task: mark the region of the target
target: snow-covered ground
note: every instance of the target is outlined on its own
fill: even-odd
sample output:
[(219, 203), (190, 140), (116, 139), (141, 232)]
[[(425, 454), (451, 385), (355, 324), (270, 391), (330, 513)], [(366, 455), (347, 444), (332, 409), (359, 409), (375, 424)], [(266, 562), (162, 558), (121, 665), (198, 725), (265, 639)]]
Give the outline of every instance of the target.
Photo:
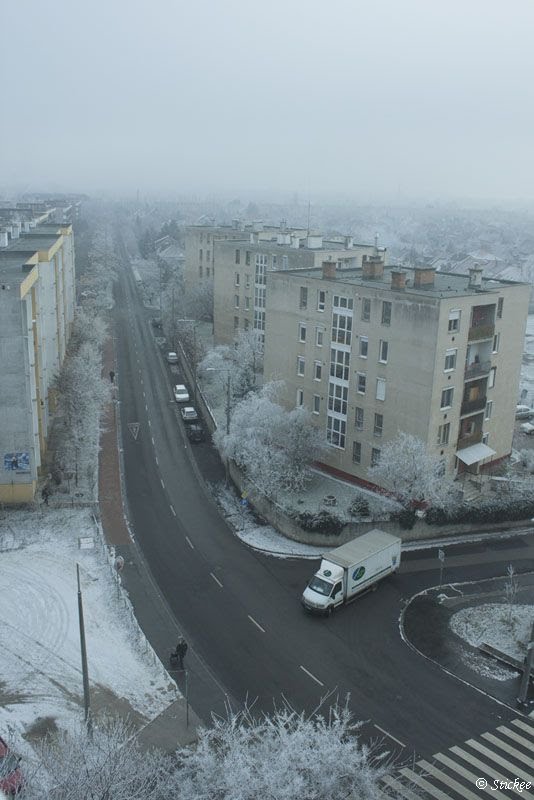
[(112, 562), (103, 547), (94, 521), (87, 510), (46, 509), (46, 513), (18, 511), (5, 512), (0, 519), (0, 732), (8, 737), (14, 748), (27, 754), (32, 738), (56, 727), (63, 729), (83, 717), (83, 699), (78, 608), (76, 563), (80, 568), (92, 707), (97, 717), (99, 712), (108, 711), (127, 717), (137, 727), (152, 719), (179, 696), (176, 687), (154, 654), (137, 625), (116, 579)]

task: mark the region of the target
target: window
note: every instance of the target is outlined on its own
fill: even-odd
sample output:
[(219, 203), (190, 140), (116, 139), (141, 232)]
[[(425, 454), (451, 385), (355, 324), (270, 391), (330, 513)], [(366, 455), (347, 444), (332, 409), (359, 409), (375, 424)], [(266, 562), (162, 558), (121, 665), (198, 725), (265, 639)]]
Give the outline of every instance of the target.
[(374, 426), (373, 433), (375, 437), (381, 437), (383, 432), (383, 415), (381, 414), (375, 413), (374, 418)]
[(250, 265), (251, 261), (251, 255), (250, 251), (246, 251), (245, 258), (245, 263), (248, 267)]
[(209, 234), (206, 235), (206, 240), (208, 244), (211, 242), (211, 235)]
[(320, 412), (320, 396), (318, 395), (314, 395), (313, 398), (313, 414), (319, 414)]
[(202, 262), (203, 260), (203, 250), (201, 249), (199, 249), (199, 261)]
[(203, 276), (203, 268), (201, 264), (199, 267), (199, 277), (202, 278)]
[(308, 308), (307, 307), (307, 303), (308, 291), (307, 287), (300, 287), (300, 291), (299, 308), (304, 309)]
[(357, 392), (361, 394), (365, 394), (366, 388), (366, 374), (364, 373), (358, 372), (356, 376)]
[(206, 253), (206, 258), (209, 263), (210, 257), (210, 250), (207, 250)]
[(282, 258), (282, 269), (284, 270), (288, 268), (288, 257), (287, 255), (283, 255)]
[(447, 423), (439, 426), (438, 430), (437, 445), (446, 445), (449, 443), (450, 429), (450, 423)]
[(273, 270), (276, 270), (277, 264), (277, 257), (276, 255), (272, 255), (272, 266)]
[(486, 445), (488, 444), (489, 438), (489, 433), (483, 433), (482, 438), (482, 443)]
[(489, 401), (486, 403), (485, 412), (485, 417), (484, 415), (485, 420), (487, 420), (491, 419), (492, 415), (492, 413), (493, 401)]
[(234, 317), (234, 330), (237, 330), (239, 327), (239, 317), (235, 316)]
[(306, 325), (303, 323), (299, 323), (299, 327), (298, 331), (299, 341), (301, 342), (305, 342), (306, 340)]
[(459, 331), (460, 325), (460, 310), (450, 310), (448, 317), (448, 331), (450, 333)]
[(379, 362), (384, 364), (388, 362), (388, 341), (380, 340), (379, 347)]
[(302, 376), (304, 376), (305, 372), (305, 358), (301, 356), (297, 356), (297, 375)]
[(333, 383), (329, 383), (328, 409), (338, 414), (346, 415), (347, 411), (348, 387)]
[(378, 400), (385, 401), (386, 397), (386, 380), (383, 378), (377, 378), (376, 383), (376, 399)]
[(493, 340), (493, 345), (492, 352), (494, 353), (498, 353), (499, 349), (500, 341), (500, 333), (498, 333), (494, 335)]
[(382, 301), (382, 316), (381, 321), (383, 325), (390, 325), (391, 323), (392, 303), (389, 301)]
[(363, 430), (364, 424), (364, 409), (361, 407), (356, 407), (355, 412), (355, 426), (357, 430)]
[(454, 388), (448, 388), (443, 390), (442, 389), (441, 398), (441, 409), (444, 409), (452, 407), (453, 396)]
[(495, 386), (496, 378), (496, 367), (492, 367), (490, 371), (490, 372), (488, 380), (488, 388), (492, 388)]
[(362, 321), (370, 321), (371, 311), (371, 298), (362, 298), (362, 308), (361, 317)]
[(502, 318), (504, 299), (504, 298), (500, 297), (502, 298), (498, 298), (497, 313), (496, 311), (497, 317), (498, 318)]
[(376, 448), (372, 448), (371, 455), (371, 467), (377, 466), (380, 462), (380, 457), (381, 453), (380, 449)]
[(314, 380), (320, 381), (322, 378), (322, 362), (318, 361), (314, 361)]
[(361, 464), (361, 443), (354, 440), (353, 444), (352, 455), (352, 459), (353, 463)]
[(326, 296), (326, 292), (323, 290), (318, 290), (317, 297), (317, 310), (321, 312), (325, 312)]
[(235, 308), (239, 308), (239, 295), (235, 295), (234, 298), (234, 306)]
[(455, 369), (456, 365), (457, 349), (448, 349), (446, 351), (444, 371), (450, 371)]
[(250, 288), (250, 274), (245, 274), (245, 288), (248, 289)]
[(250, 320), (246, 319), (244, 321), (244, 330), (247, 331), (249, 330), (249, 321)]
[(334, 313), (332, 319), (332, 331), (331, 336), (332, 342), (336, 342), (342, 344), (350, 346), (351, 342), (352, 324), (352, 317), (344, 314)]
[(302, 406), (304, 403), (304, 394), (303, 389), (299, 388), (297, 390), (297, 396), (296, 403), (297, 407)]
[(330, 376), (348, 382), (349, 380), (349, 374), (350, 354), (348, 351), (344, 351), (332, 348), (331, 351)]
[(241, 250), (237, 249), (235, 251), (235, 262), (236, 264), (240, 264), (240, 251)]
[(367, 358), (368, 354), (368, 337), (364, 336), (360, 336), (359, 345), (359, 356), (363, 358)]
[(240, 273), (236, 272), (235, 275), (235, 286), (239, 286), (240, 284)]
[(202, 233), (200, 233), (200, 242), (203, 242), (204, 234)]
[(327, 419), (327, 442), (333, 446), (344, 449), (345, 445), (346, 425), (346, 421), (329, 415)]
[(324, 330), (322, 327), (316, 327), (316, 346), (321, 347), (323, 346)]
[(245, 310), (250, 310), (250, 297), (245, 297)]
[(342, 309), (353, 310), (353, 299), (343, 296), (333, 295), (333, 307)]

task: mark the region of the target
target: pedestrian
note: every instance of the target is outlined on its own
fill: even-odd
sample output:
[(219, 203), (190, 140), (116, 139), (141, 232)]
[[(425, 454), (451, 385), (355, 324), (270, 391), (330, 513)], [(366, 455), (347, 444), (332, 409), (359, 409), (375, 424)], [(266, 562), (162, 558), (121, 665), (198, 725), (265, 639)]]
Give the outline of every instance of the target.
[(46, 506), (47, 505), (48, 507), (49, 501), (50, 491), (47, 485), (45, 485), (42, 490), (41, 495), (43, 500)]
[(186, 655), (188, 648), (187, 643), (183, 637), (180, 637), (177, 644), (175, 651), (176, 656), (179, 660), (179, 669), (183, 671), (184, 667), (183, 661)]
[(115, 373), (112, 369), (109, 373), (110, 381), (113, 385), (114, 381)]

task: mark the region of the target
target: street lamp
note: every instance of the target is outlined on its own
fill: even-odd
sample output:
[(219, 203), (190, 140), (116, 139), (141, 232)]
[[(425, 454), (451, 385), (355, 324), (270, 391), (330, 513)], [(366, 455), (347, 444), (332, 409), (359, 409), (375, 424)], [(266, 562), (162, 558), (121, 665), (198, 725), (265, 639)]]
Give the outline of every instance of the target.
[(230, 422), (231, 400), (231, 370), (226, 368), (217, 368), (207, 367), (205, 371), (227, 372), (227, 391), (226, 414), (226, 432), (228, 436), (230, 429)]
[(176, 322), (179, 323), (187, 323), (191, 324), (192, 328), (193, 336), (193, 351), (191, 361), (192, 361), (193, 383), (194, 401), (194, 405), (196, 405), (197, 399), (197, 358), (196, 335), (196, 329), (197, 321), (193, 319), (184, 318), (182, 319), (177, 319)]

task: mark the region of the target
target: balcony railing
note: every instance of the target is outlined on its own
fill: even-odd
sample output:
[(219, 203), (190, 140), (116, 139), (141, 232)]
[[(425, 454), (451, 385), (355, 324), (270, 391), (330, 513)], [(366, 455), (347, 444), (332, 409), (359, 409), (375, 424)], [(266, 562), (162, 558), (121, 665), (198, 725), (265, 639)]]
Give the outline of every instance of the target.
[(471, 414), (478, 411), (484, 410), (487, 402), (486, 396), (472, 400), (467, 400), (461, 403), (461, 415)]
[(480, 325), (474, 326), (469, 329), (468, 336), (469, 341), (479, 340), (492, 338), (494, 336), (495, 326), (492, 322), (492, 324)]
[(491, 367), (491, 360), (484, 360), (486, 361), (473, 362), (469, 364), (466, 364), (464, 376), (464, 380), (468, 380), (479, 377), (489, 374)]
[(457, 443), (458, 449), (463, 449), (468, 447), (472, 445), (480, 443), (483, 435), (482, 430), (478, 430), (473, 433), (469, 435), (460, 436)]

